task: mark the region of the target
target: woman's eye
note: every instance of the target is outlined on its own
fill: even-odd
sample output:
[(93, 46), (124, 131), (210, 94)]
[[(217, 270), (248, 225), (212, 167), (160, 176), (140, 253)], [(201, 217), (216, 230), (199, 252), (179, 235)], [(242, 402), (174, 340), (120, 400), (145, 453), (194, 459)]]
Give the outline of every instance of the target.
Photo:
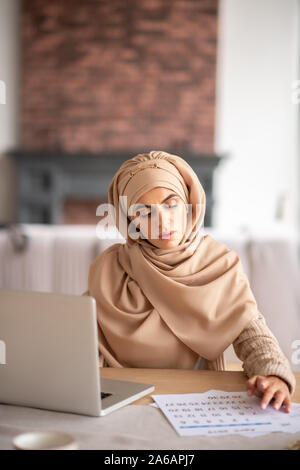
[[(167, 204), (166, 206), (167, 210), (172, 209), (178, 206), (176, 205), (178, 204), (169, 205)], [(149, 212), (145, 214), (141, 214), (140, 216), (141, 218), (145, 218), (149, 216), (150, 214), (151, 216), (151, 212)]]

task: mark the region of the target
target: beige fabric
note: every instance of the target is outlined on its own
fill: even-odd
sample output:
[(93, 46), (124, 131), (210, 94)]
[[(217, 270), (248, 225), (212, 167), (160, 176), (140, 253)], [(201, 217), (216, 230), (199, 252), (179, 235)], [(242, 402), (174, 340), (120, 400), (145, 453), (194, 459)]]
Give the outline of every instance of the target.
[[(286, 382), (292, 395), (294, 394), (296, 386), (296, 379), (289, 362), (287, 358), (282, 351), (278, 341), (268, 327), (265, 319), (259, 311), (258, 316), (249, 323), (249, 324), (233, 342), (233, 348), (238, 358), (243, 362), (242, 366), (244, 371), (249, 378), (255, 375), (261, 375), (265, 376), (272, 375), (279, 377)], [(215, 361), (204, 360), (202, 363), (202, 369), (209, 370), (226, 371), (226, 364), (223, 352)], [(109, 367), (109, 364), (105, 361), (104, 357), (100, 352), (99, 357), (99, 367)], [(81, 295), (90, 295), (88, 290)]]
[[(257, 314), (257, 306), (239, 257), (236, 252), (227, 248), (224, 244), (215, 240), (209, 235), (202, 235), (201, 227), (205, 212), (205, 193), (197, 176), (185, 160), (180, 157), (157, 151), (142, 154), (124, 162), (113, 178), (108, 191), (108, 201), (116, 208), (116, 225), (126, 239), (126, 243), (117, 243), (100, 253), (90, 266), (87, 291), (96, 299), (98, 314), (99, 350), (108, 365), (114, 367), (182, 368), (191, 369), (200, 356), (209, 361), (218, 371), (224, 368), (223, 352), (236, 338)], [(132, 240), (125, 231), (119, 213), (119, 196), (127, 195), (131, 204), (136, 203), (140, 195), (156, 186), (178, 187), (178, 192), (183, 193), (193, 210), (187, 221), (187, 231), (178, 246), (167, 250), (156, 248), (145, 239)], [(129, 218), (125, 213), (127, 229)]]
[[(287, 358), (283, 353), (277, 340), (266, 324), (266, 320), (259, 311), (257, 318), (253, 319), (250, 323), (233, 342), (233, 348), (238, 358), (243, 361), (243, 370), (249, 378), (255, 375), (261, 375), (265, 376), (272, 375), (279, 377), (286, 382), (292, 395), (294, 394), (296, 386), (296, 379), (289, 362)], [(204, 370), (209, 370), (226, 371), (226, 364), (223, 352), (215, 361), (204, 360), (202, 364)], [(99, 367), (109, 367), (109, 365), (105, 360), (103, 355), (99, 353)], [(82, 295), (89, 295), (89, 291), (85, 291)]]
[[(225, 371), (226, 369), (226, 365), (224, 357), (224, 356), (223, 352), (215, 361), (206, 361), (208, 360), (201, 361), (197, 360), (194, 366), (194, 369), (209, 370)], [(105, 360), (103, 355), (100, 354), (99, 359), (99, 366), (102, 367), (109, 367), (109, 366)], [(197, 367), (199, 363), (201, 367)]]

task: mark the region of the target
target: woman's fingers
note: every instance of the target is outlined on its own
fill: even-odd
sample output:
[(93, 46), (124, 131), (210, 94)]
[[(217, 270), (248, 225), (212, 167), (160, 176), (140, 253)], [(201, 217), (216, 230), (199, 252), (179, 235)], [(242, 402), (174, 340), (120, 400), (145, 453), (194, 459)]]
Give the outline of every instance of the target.
[(247, 389), (248, 391), (248, 395), (251, 396), (255, 391), (256, 387), (257, 375), (253, 376), (246, 382)]
[(273, 409), (279, 410), (283, 404), (286, 412), (291, 412), (291, 398), (287, 387), (281, 379), (275, 378), (271, 376), (270, 377), (262, 376), (257, 376), (253, 376), (248, 380), (246, 384), (249, 396), (254, 393), (257, 397), (261, 398), (260, 408), (265, 409), (273, 399)]
[(283, 403), (285, 406), (285, 411), (290, 414), (291, 410), (292, 403), (291, 398), (289, 394), (288, 396), (286, 396), (283, 402)]
[(266, 409), (266, 408), (271, 400), (272, 400), (275, 390), (273, 390), (275, 389), (271, 386), (267, 388), (264, 394), (260, 405), (262, 409)]
[(265, 392), (269, 386), (268, 379), (266, 377), (258, 376), (257, 381), (257, 387), (261, 392)]
[(267, 378), (263, 376), (254, 376), (249, 379), (247, 383), (248, 389), (248, 395), (253, 395), (251, 394), (256, 393), (254, 394), (259, 397), (263, 396), (260, 405), (262, 409), (265, 409), (268, 405), (269, 403), (272, 399), (275, 392), (275, 390), (270, 384)]
[(249, 397), (250, 396), (254, 394), (258, 397), (261, 397), (263, 392), (265, 391), (268, 385), (266, 378), (266, 377), (255, 375), (250, 378), (247, 382), (247, 388)]
[(274, 409), (279, 410), (282, 405), (284, 401), (285, 397), (285, 395), (282, 391), (278, 390), (280, 391), (275, 392), (275, 399), (273, 405)]

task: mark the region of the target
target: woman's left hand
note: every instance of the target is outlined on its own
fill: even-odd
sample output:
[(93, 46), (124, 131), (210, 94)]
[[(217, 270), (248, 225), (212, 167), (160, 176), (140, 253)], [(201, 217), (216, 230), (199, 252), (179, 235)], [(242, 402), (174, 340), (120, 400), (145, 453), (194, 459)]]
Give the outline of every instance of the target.
[(289, 389), (287, 383), (283, 380), (276, 376), (265, 376), (255, 375), (250, 378), (246, 383), (249, 397), (250, 396), (257, 391), (259, 392), (259, 396), (263, 395), (260, 405), (262, 409), (266, 409), (270, 401), (274, 398), (273, 409), (279, 410), (282, 404), (285, 405), (285, 411), (289, 413), (291, 410), (291, 398)]

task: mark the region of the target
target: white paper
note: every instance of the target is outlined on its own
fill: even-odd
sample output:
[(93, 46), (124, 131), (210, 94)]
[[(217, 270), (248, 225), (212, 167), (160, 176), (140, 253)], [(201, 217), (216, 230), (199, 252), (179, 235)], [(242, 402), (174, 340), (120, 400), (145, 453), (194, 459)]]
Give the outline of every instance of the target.
[(151, 395), (156, 404), (162, 411), (180, 436), (203, 435), (209, 436), (216, 435), (241, 434), (251, 437), (274, 432), (285, 432), (292, 433), (300, 431), (300, 404), (292, 403), (291, 412), (287, 413), (283, 405), (278, 411), (274, 409), (270, 403), (264, 411), (260, 406), (261, 398), (254, 396), (248, 396), (247, 392), (228, 392), (220, 390), (210, 390), (204, 393)]

